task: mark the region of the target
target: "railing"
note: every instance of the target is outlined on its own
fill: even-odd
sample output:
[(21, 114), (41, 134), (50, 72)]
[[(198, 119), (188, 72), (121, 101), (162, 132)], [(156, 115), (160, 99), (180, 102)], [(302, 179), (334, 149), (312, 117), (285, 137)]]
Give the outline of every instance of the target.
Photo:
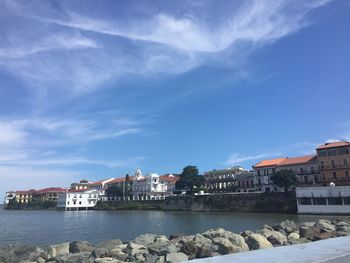
[(333, 166), (334, 165), (329, 165), (319, 166), (319, 170), (328, 170), (339, 169), (343, 169), (350, 168), (350, 166), (346, 164), (336, 164)]

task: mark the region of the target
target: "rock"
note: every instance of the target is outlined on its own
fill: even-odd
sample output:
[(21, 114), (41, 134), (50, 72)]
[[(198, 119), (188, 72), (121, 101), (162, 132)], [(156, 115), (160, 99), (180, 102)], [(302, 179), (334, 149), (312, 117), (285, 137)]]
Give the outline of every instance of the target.
[(212, 239), (217, 238), (215, 237), (220, 237), (229, 239), (232, 244), (232, 245), (240, 247), (242, 250), (243, 251), (248, 251), (249, 249), (247, 244), (242, 236), (232, 232), (224, 230), (225, 229), (219, 228), (217, 229), (212, 229), (202, 233), (202, 236)]
[(91, 253), (94, 249), (94, 247), (90, 242), (86, 241), (75, 241), (69, 244), (69, 252), (72, 253), (90, 252)]
[(196, 245), (195, 241), (191, 241), (183, 243), (182, 248), (179, 250), (184, 253), (188, 256), (188, 259), (194, 259), (198, 251), (198, 247)]
[(51, 258), (66, 254), (69, 254), (69, 243), (67, 242), (59, 244), (50, 246), (47, 248), (48, 258)]
[(183, 262), (188, 260), (188, 259), (187, 255), (181, 252), (177, 252), (179, 253), (171, 253), (166, 255), (166, 262), (169, 263)]
[(336, 231), (339, 232), (350, 233), (350, 225), (339, 225), (336, 227)]
[(136, 260), (136, 262), (144, 262), (145, 260), (145, 258), (142, 253), (136, 253), (134, 256), (134, 257)]
[(310, 241), (315, 241), (329, 238), (337, 236), (335, 232), (321, 232), (321, 231), (318, 227), (314, 226), (310, 226), (312, 227), (300, 227), (300, 236), (307, 239), (312, 240)]
[(118, 248), (121, 244), (122, 246), (122, 241), (118, 239), (113, 239), (115, 240), (106, 240), (101, 242), (97, 244), (95, 248), (104, 248), (108, 250), (109, 251), (114, 250), (112, 249)]
[(241, 232), (240, 234), (244, 239), (254, 233), (255, 232), (250, 231), (246, 230), (248, 231)]
[(218, 254), (217, 252), (218, 248), (218, 246), (216, 250), (213, 246), (209, 245), (204, 245), (199, 248), (197, 253), (196, 258), (202, 258), (211, 257)]
[(152, 254), (163, 255), (167, 254), (168, 250), (168, 246), (170, 243), (171, 242), (167, 239), (157, 239), (157, 241), (153, 243), (148, 246), (148, 249)]
[(301, 244), (311, 242), (309, 239), (304, 238), (301, 238), (297, 239), (290, 239), (289, 242), (291, 245)]
[(320, 229), (321, 232), (334, 232), (336, 231), (336, 227), (334, 225), (333, 226), (329, 220), (319, 220), (316, 224), (315, 226)]
[(92, 255), (96, 258), (99, 258), (110, 257), (110, 251), (106, 248), (98, 247), (100, 248), (95, 248), (93, 252), (92, 251)]
[(272, 227), (266, 224), (264, 224), (263, 227), (263, 229), (267, 229), (272, 231), (273, 230), (274, 230)]
[(132, 242), (136, 244), (140, 244), (144, 246), (147, 246), (155, 242), (157, 238), (161, 237), (159, 235), (151, 234), (144, 234), (135, 238)]
[(221, 237), (215, 237), (217, 238), (213, 238), (213, 243), (217, 245), (218, 245), (218, 252), (221, 254), (226, 254), (242, 252), (242, 248), (238, 246), (233, 245), (229, 239)]
[(31, 254), (36, 252), (38, 248), (34, 246), (31, 246), (19, 244), (6, 244), (0, 246), (0, 262), (16, 263), (22, 261), (27, 260)]
[(262, 235), (258, 234), (252, 234), (248, 236), (246, 242), (250, 249), (251, 250), (261, 249), (265, 248), (269, 248), (273, 247), (271, 243)]
[(126, 261), (127, 257), (128, 259), (128, 254), (124, 253), (121, 249), (117, 248), (110, 251), (111, 258), (112, 257), (121, 261)]
[(267, 238), (268, 242), (269, 240), (273, 246), (282, 246), (288, 244), (288, 242), (287, 237), (283, 234), (277, 231), (272, 231), (272, 234)]
[(148, 252), (145, 246), (141, 245), (142, 244), (137, 244), (130, 242), (129, 241), (128, 245), (125, 250), (127, 254), (132, 255), (130, 256), (135, 256), (135, 254), (142, 253), (148, 253)]
[(272, 228), (277, 231), (283, 230), (286, 234), (288, 234), (292, 232), (294, 232), (298, 230), (298, 226), (294, 221), (290, 220), (286, 220), (275, 226)]
[(199, 247), (203, 246), (204, 245), (208, 245), (208, 246), (212, 245), (212, 240), (200, 234), (196, 234), (193, 240), (194, 241), (196, 246)]
[(84, 263), (93, 262), (93, 259), (89, 260), (90, 254), (92, 253), (86, 252), (80, 252), (82, 253), (77, 253), (73, 254), (69, 253), (70, 254), (62, 254), (58, 256), (52, 258), (53, 261), (59, 263)]
[(287, 238), (289, 239), (287, 240), (298, 239), (300, 238), (300, 235), (297, 233), (295, 232), (293, 232), (289, 234)]
[(304, 222), (300, 224), (299, 223), (299, 227), (306, 227), (307, 228), (315, 225), (317, 223), (313, 222)]
[(159, 256), (158, 255), (146, 254), (144, 256), (144, 262), (147, 263), (158, 263), (159, 259)]
[(121, 263), (123, 262), (116, 259), (109, 257), (105, 257), (107, 258), (99, 258), (95, 259), (95, 261), (93, 262), (98, 263)]

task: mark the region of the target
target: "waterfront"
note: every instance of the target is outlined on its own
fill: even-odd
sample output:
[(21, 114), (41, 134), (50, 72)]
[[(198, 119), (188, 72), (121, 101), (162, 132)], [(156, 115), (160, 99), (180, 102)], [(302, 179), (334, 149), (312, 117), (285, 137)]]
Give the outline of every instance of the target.
[(294, 220), (296, 222), (313, 221), (321, 218), (344, 218), (344, 216), (335, 217), (329, 216), (300, 215), (267, 213), (213, 212), (203, 213), (205, 212), (141, 211), (86, 211), (74, 212), (52, 211), (28, 211), (22, 210), (12, 211), (4, 210), (0, 206), (0, 243), (18, 242), (39, 245), (43, 246), (51, 244), (55, 244), (67, 241), (82, 240), (86, 240), (95, 243), (108, 239), (115, 239), (130, 240), (143, 233), (151, 233), (168, 235), (176, 233), (191, 234), (202, 232), (208, 229), (221, 227), (234, 232), (238, 232), (246, 230), (256, 230), (264, 224), (272, 225), (280, 222), (286, 219)]

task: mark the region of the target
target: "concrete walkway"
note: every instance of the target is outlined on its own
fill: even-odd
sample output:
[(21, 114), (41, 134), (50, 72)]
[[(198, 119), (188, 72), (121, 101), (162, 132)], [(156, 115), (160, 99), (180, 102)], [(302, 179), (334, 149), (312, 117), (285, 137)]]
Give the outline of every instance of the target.
[(192, 263), (229, 263), (233, 262), (242, 263), (252, 263), (256, 262), (263, 263), (333, 263), (350, 263), (350, 237), (339, 237), (305, 244), (289, 246), (277, 247), (269, 249), (264, 249), (252, 251), (221, 256), (189, 261)]

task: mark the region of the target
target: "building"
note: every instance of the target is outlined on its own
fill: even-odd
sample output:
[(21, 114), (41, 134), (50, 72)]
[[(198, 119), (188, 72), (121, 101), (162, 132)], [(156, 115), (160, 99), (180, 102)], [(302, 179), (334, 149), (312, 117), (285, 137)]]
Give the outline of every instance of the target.
[(15, 191), (9, 191), (5, 193), (4, 204), (5, 206), (11, 202), (11, 201), (15, 201), (16, 193)]
[(58, 199), (58, 195), (67, 191), (67, 189), (58, 187), (50, 187), (52, 188), (47, 188), (39, 190), (38, 190), (33, 194), (34, 196), (34, 200), (43, 202), (47, 201), (51, 201), (56, 202)]
[(89, 188), (91, 183), (92, 182), (87, 181), (89, 180), (83, 179), (78, 183), (72, 183), (70, 187), (70, 189), (79, 190), (84, 190)]
[(317, 157), (316, 155), (308, 155), (306, 156), (297, 157), (291, 158), (286, 158), (282, 161), (277, 164), (276, 167), (276, 172), (283, 170), (292, 170), (297, 177), (300, 185), (305, 185), (316, 184), (320, 183), (320, 176), (318, 168)]
[(150, 200), (165, 199), (165, 198), (167, 194), (167, 184), (163, 183), (160, 183), (159, 175), (155, 173), (150, 173), (145, 176), (139, 175), (134, 178), (132, 186), (133, 198), (135, 200)]
[(36, 190), (32, 189), (31, 190), (17, 191), (15, 193), (15, 199), (17, 203), (29, 203), (34, 201), (34, 196), (36, 192)]
[(288, 158), (274, 158), (276, 159), (264, 160), (260, 161), (260, 162), (253, 166), (254, 173), (255, 179), (255, 187), (257, 191), (268, 192), (284, 191), (283, 190), (283, 189), (276, 186), (271, 180), (271, 176), (275, 174), (277, 165), (281, 163), (283, 161), (287, 159)]
[(179, 175), (169, 174), (164, 174), (166, 175), (159, 176), (160, 185), (161, 184), (165, 184), (167, 187), (167, 196), (172, 195), (174, 195), (173, 194), (175, 190), (176, 183), (180, 178), (180, 176)]
[(336, 186), (331, 182), (330, 186), (316, 187), (308, 187), (296, 188), (297, 205), (298, 209), (298, 213), (305, 214), (350, 214), (350, 186)]
[(237, 166), (235, 166), (235, 167), (217, 170), (216, 169), (204, 173), (205, 182), (205, 186), (208, 190), (210, 192), (233, 192), (237, 188), (235, 183), (237, 174), (248, 173), (250, 171), (246, 171), (243, 167)]
[(59, 209), (63, 209), (67, 211), (71, 211), (88, 210), (94, 207), (102, 194), (101, 190), (93, 189), (83, 189), (77, 190), (73, 189), (63, 193), (58, 194), (57, 208)]
[(253, 172), (244, 172), (236, 174), (235, 189), (234, 191), (237, 192), (253, 192), (255, 191), (254, 174)]
[(350, 142), (346, 141), (341, 142), (327, 143), (317, 148), (318, 167), (321, 175), (321, 181), (324, 185), (328, 185), (330, 182), (334, 182), (337, 185), (350, 185)]

